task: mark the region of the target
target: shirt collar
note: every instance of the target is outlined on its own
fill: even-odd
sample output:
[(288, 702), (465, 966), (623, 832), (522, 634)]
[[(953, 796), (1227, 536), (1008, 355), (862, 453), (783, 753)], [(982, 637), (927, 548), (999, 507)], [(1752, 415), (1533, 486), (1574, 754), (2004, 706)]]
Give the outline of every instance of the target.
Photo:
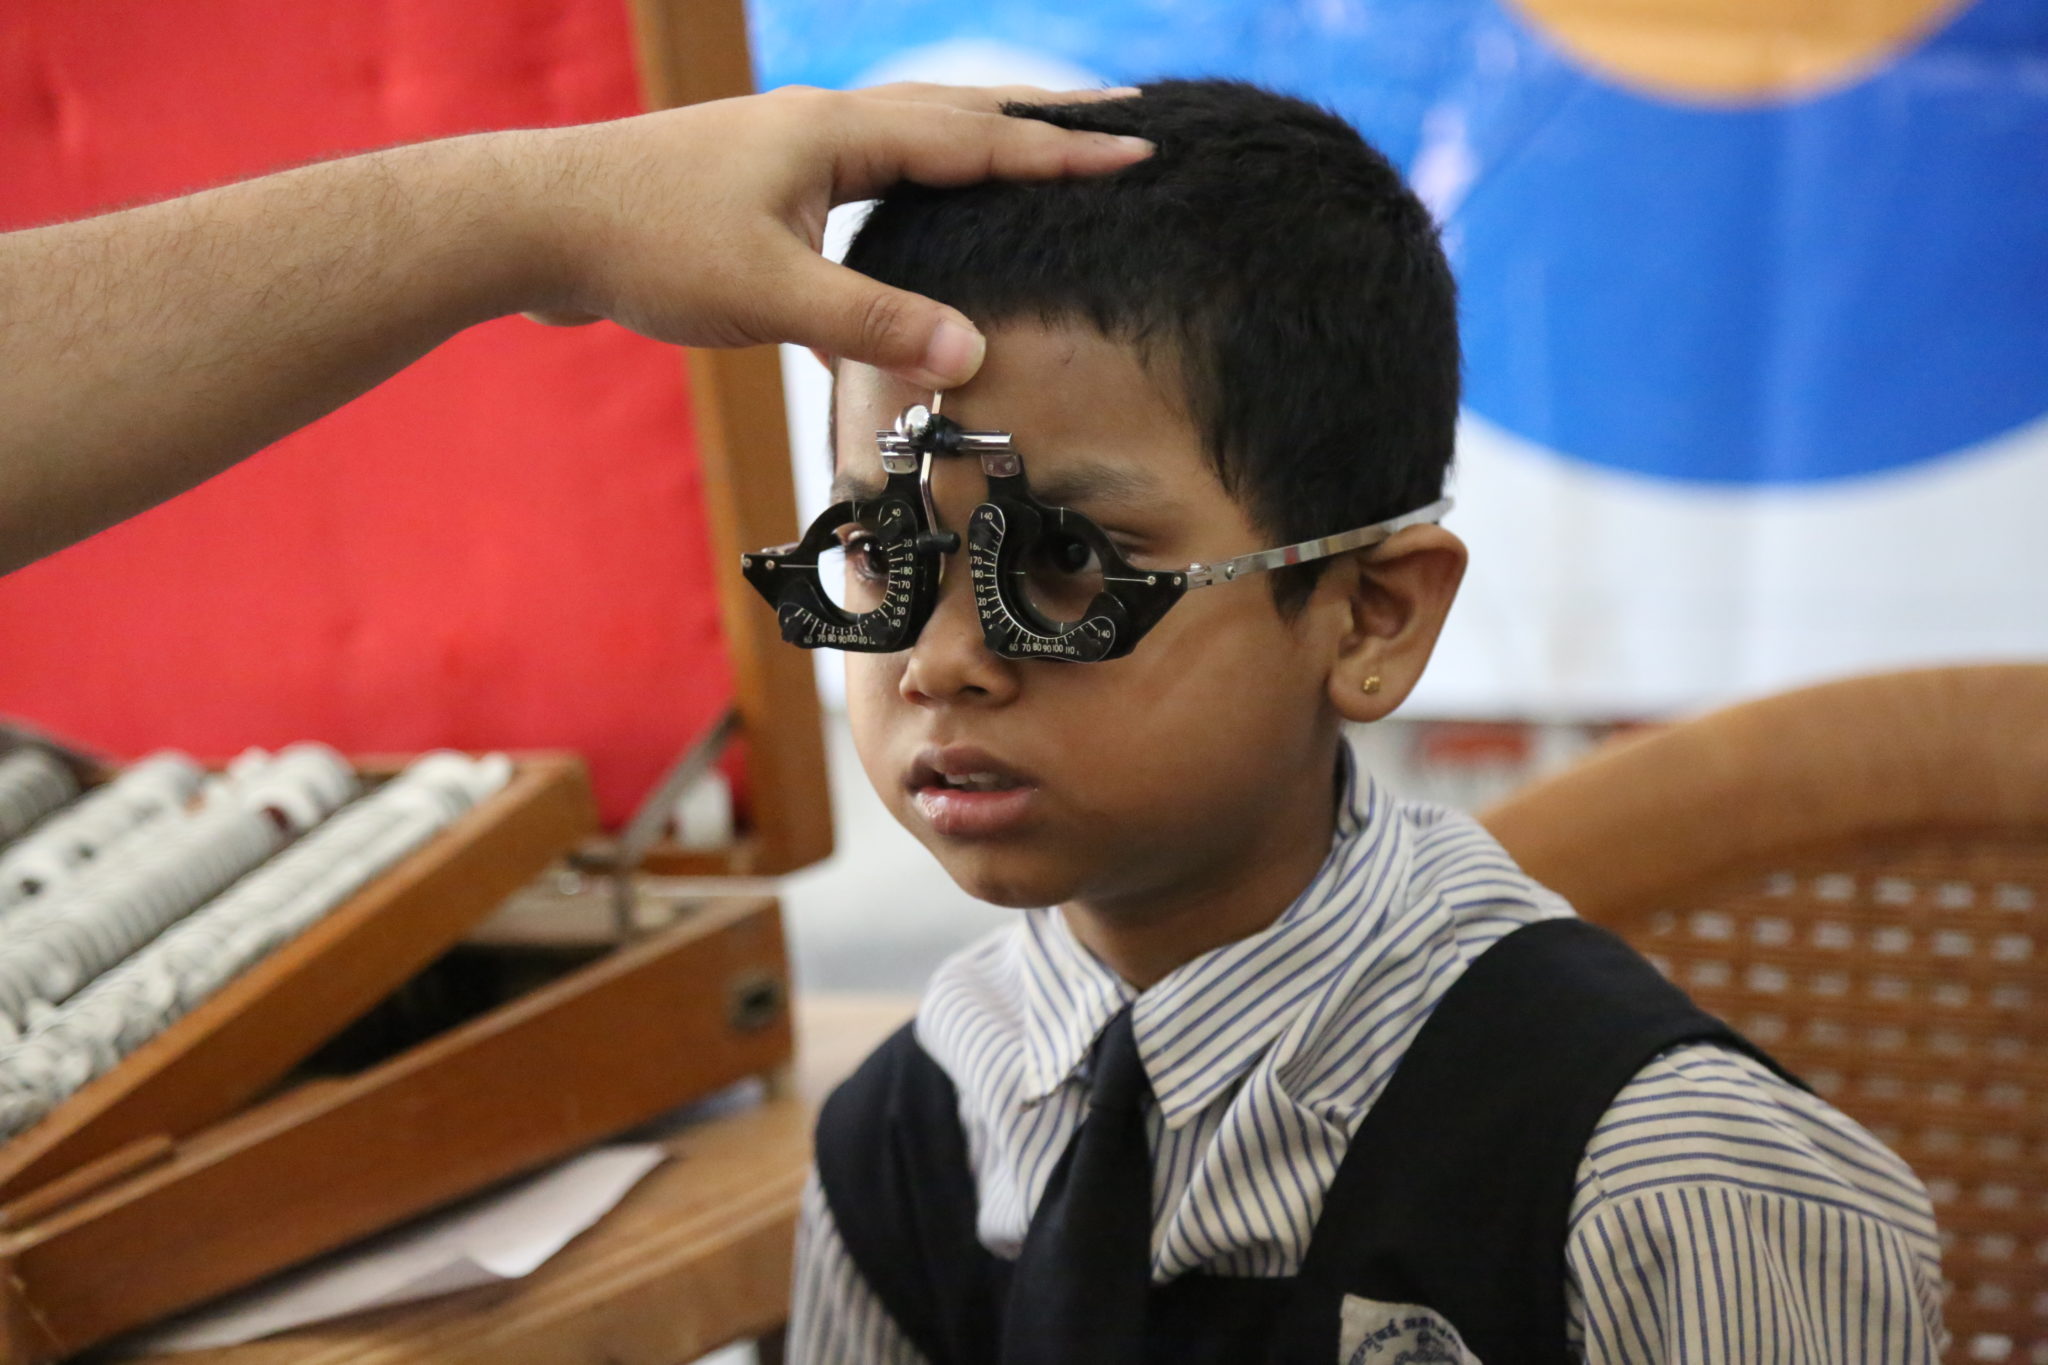
[(1057, 907), (1028, 912), (1024, 934), (1017, 937), (1018, 966), (1024, 989), (1025, 1103), (1036, 1103), (1048, 1097), (1080, 1069), (1096, 1038), (1120, 1009), (1137, 993), (1075, 938)]
[(1181, 1127), (1238, 1080), (1384, 923), (1399, 896), (1406, 853), (1386, 795), (1354, 759), (1347, 744), (1340, 749), (1339, 798), (1331, 850), (1310, 885), (1269, 928), (1191, 960), (1139, 995), (1074, 937), (1057, 908), (1032, 911), (1016, 944), (1024, 989), (1025, 1103), (1041, 1101), (1079, 1073), (1096, 1037), (1120, 1008), (1133, 1001), (1133, 1032), (1156, 1100), (1169, 1127)]

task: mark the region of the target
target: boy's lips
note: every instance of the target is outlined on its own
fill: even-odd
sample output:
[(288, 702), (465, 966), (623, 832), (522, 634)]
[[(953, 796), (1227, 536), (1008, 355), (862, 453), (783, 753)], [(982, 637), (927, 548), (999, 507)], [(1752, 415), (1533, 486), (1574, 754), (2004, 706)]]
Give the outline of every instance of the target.
[(915, 806), (941, 836), (966, 838), (994, 836), (1014, 828), (1025, 819), (1037, 794), (1037, 782), (1030, 774), (972, 745), (929, 746), (919, 752), (905, 780)]

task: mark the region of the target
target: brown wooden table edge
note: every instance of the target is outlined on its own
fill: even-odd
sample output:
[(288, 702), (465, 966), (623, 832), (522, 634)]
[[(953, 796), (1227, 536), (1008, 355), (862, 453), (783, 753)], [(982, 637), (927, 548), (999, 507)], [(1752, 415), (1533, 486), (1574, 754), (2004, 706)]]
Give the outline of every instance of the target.
[(797, 1054), (795, 1091), (687, 1126), (665, 1141), (673, 1159), (637, 1185), (605, 1218), (525, 1279), (320, 1324), (239, 1346), (126, 1359), (137, 1365), (523, 1365), (602, 1359), (614, 1365), (681, 1365), (713, 1350), (774, 1331), (786, 1317), (794, 1237), (816, 1109), (829, 1089), (915, 1010), (914, 997), (813, 993), (796, 997)]

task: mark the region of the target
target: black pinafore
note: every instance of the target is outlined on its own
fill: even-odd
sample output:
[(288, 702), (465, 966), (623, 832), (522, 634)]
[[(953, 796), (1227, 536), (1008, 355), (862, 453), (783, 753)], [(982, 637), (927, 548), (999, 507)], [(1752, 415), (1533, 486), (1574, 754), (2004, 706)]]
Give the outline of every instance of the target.
[[(1376, 1344), (1346, 1339), (1346, 1301), (1362, 1301), (1367, 1320), (1393, 1322), (1376, 1305), (1417, 1305), (1442, 1318), (1483, 1365), (1568, 1365), (1564, 1247), (1575, 1176), (1594, 1129), (1620, 1089), (1659, 1052), (1706, 1041), (1750, 1055), (1798, 1084), (1765, 1054), (1693, 1003), (1613, 934), (1576, 919), (1552, 919), (1511, 931), (1477, 959), (1440, 1000), (1355, 1135), (1335, 1176), (1299, 1274), (1274, 1280), (1188, 1275), (1153, 1289), (1147, 1315), (1147, 1360), (1162, 1365), (1327, 1365), (1457, 1358), (1388, 1326)], [(818, 1171), (841, 1238), (868, 1285), (931, 1365), (997, 1365), (1010, 1264), (982, 1247), (975, 1234), (977, 1200), (953, 1084), (905, 1026), (827, 1101), (818, 1129)]]

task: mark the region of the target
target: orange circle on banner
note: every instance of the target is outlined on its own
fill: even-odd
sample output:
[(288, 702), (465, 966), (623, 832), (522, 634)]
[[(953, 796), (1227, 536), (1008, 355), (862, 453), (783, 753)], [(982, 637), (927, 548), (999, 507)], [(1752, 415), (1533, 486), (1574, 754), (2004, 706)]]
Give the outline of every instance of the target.
[(1710, 102), (1757, 102), (1802, 96), (1849, 82), (1903, 50), (1963, 7), (1967, 0), (1508, 0), (1579, 62), (1625, 85), (1667, 97)]

